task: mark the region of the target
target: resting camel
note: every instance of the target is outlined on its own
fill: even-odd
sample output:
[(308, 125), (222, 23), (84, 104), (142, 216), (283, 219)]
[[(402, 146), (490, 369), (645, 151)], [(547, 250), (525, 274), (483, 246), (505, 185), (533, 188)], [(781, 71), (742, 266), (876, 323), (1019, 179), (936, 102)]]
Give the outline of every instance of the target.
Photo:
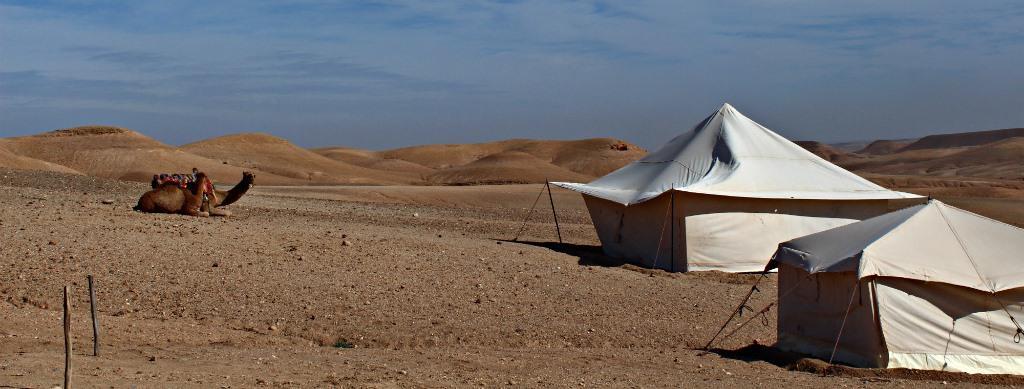
[(166, 183), (154, 189), (143, 194), (134, 208), (137, 211), (153, 213), (167, 213), (206, 217), (210, 216), (208, 209), (204, 211), (204, 194), (214, 194), (212, 183), (205, 173), (199, 172), (194, 182), (190, 183), (184, 188), (172, 183)]

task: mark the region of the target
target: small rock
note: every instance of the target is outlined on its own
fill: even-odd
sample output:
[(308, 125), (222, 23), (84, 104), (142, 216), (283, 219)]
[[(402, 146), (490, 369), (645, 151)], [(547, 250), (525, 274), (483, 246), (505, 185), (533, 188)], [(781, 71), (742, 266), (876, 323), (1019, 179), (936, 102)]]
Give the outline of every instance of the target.
[(418, 219), (419, 215), (418, 213), (417, 213), (413, 213), (413, 217), (417, 217)]
[(350, 241), (346, 240), (345, 239), (342, 243), (342, 246), (352, 246), (352, 243)]
[(51, 240), (51, 241), (48, 242), (48, 245), (56, 245), (56, 242)]
[(213, 262), (212, 265), (212, 267), (219, 267), (219, 263), (215, 262)]
[(271, 325), (270, 327), (269, 325), (269, 330), (272, 331), (277, 331), (278, 327), (275, 325)]
[(343, 234), (342, 233), (341, 238), (345, 239), (343, 238), (347, 238), (347, 234)]
[(409, 373), (405, 370), (401, 370), (400, 369), (399, 374), (403, 375), (407, 375)]
[(106, 204), (109, 205), (114, 203), (114, 200), (110, 199), (105, 199), (101, 201), (102, 204)]
[(156, 361), (156, 357), (154, 356), (150, 356), (148, 360), (151, 362), (155, 362)]

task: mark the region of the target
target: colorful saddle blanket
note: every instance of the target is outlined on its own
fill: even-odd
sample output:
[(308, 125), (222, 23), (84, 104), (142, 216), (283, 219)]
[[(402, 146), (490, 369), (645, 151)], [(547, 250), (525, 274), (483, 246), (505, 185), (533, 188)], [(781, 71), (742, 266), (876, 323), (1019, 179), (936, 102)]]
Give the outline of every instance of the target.
[[(165, 174), (154, 175), (151, 185), (155, 188), (170, 183), (184, 189), (187, 188), (189, 184), (195, 182), (195, 176), (191, 174), (180, 174), (176, 173), (172, 174), (164, 173)], [(212, 193), (214, 189), (212, 184), (207, 180), (206, 184), (203, 189), (204, 193)]]
[(163, 173), (165, 174), (154, 175), (153, 182), (153, 186), (161, 186), (168, 183), (172, 183), (182, 188), (184, 188), (195, 180), (194, 176), (190, 174), (171, 174)]

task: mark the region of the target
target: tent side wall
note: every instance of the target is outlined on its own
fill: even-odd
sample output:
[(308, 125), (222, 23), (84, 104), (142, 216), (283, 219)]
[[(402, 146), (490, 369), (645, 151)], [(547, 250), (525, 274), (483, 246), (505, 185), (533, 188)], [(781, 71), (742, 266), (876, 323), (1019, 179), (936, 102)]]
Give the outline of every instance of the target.
[(877, 294), (880, 324), (886, 346), (890, 368), (907, 368), (993, 374), (1024, 374), (1024, 343), (1014, 343), (1016, 329), (996, 298), (1006, 305), (1008, 311), (1019, 320), (1024, 319), (1024, 288), (1013, 289), (995, 294), (938, 282), (926, 282), (899, 278), (879, 277), (877, 283)]
[(762, 270), (780, 242), (887, 213), (889, 204), (887, 200), (814, 200), (743, 198), (679, 192), (675, 192), (675, 218), (670, 222), (672, 211), (671, 205), (672, 191), (650, 200), (628, 206), (584, 194), (584, 198), (605, 254), (647, 267), (671, 271), (716, 270), (731, 272), (753, 272)]
[[(811, 355), (828, 361), (842, 326), (843, 330), (836, 354), (835, 361), (861, 367), (886, 367), (886, 355), (878, 322), (874, 294), (870, 280), (858, 280), (854, 273), (820, 273), (809, 276), (807, 271), (783, 264), (779, 267), (778, 290), (778, 349)], [(848, 307), (851, 307), (844, 328), (843, 321)]]
[(689, 270), (718, 270), (732, 272), (750, 272), (762, 270), (781, 242), (873, 217), (888, 212), (888, 200), (820, 200), (745, 198), (689, 193), (682, 193), (682, 203), (685, 209), (685, 255)]
[(680, 197), (676, 195), (676, 238), (674, 242), (676, 251), (675, 263), (672, 263), (672, 227), (669, 223), (671, 218), (671, 194), (666, 194), (642, 203), (628, 206), (584, 194), (583, 196), (604, 251), (606, 255), (628, 261), (644, 267), (664, 269), (670, 271), (685, 271), (685, 246)]

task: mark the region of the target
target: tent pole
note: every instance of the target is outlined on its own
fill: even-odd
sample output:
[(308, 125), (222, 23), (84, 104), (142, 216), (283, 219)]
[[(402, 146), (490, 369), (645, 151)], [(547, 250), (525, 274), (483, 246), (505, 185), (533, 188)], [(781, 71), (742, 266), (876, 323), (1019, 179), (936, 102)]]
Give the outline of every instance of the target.
[(550, 186), (550, 182), (546, 179), (545, 183), (548, 193), (554, 219), (556, 227), (556, 231), (558, 235), (559, 243), (563, 243), (562, 236), (560, 232), (560, 228), (555, 206), (553, 201), (553, 197)]
[(675, 203), (674, 199), (676, 191), (672, 190), (670, 196), (670, 221), (671, 225), (670, 230), (670, 249), (671, 271), (675, 273), (675, 207)]

